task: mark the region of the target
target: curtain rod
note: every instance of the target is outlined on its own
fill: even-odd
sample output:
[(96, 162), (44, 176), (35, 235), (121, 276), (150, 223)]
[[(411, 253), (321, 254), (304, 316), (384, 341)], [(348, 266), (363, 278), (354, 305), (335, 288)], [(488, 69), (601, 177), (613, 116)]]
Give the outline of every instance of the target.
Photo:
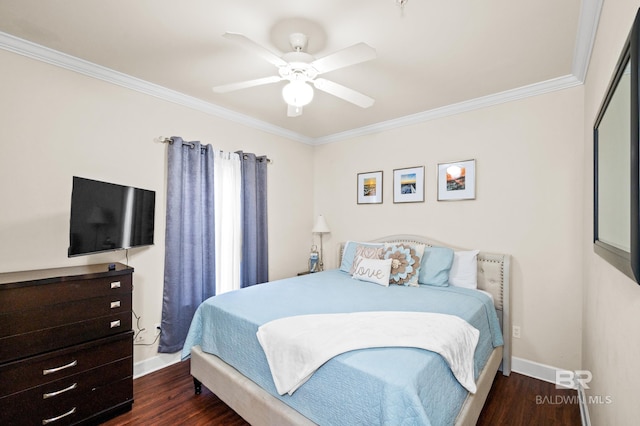
[[(161, 136), (157, 140), (161, 143), (165, 143), (172, 144), (175, 142), (170, 138)], [(195, 144), (191, 142), (182, 141), (182, 145), (184, 146), (188, 146), (192, 149), (196, 148), (195, 147)], [(274, 163), (273, 162), (273, 161), (267, 157), (265, 157), (268, 164)], [(245, 158), (246, 160), (246, 156), (244, 156)], [(224, 151), (219, 151), (222, 152)]]

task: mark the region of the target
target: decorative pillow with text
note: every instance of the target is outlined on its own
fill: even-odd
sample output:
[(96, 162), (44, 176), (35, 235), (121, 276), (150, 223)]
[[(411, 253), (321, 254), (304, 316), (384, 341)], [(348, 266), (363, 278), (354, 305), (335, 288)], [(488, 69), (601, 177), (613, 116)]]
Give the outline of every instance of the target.
[(373, 283), (388, 287), (390, 282), (390, 275), (392, 259), (381, 259), (357, 258), (358, 262), (358, 265), (355, 270), (352, 277), (359, 280)]
[(341, 263), (339, 269), (344, 272), (352, 274), (353, 273), (352, 269), (353, 263), (356, 257), (355, 252), (358, 246), (362, 245), (362, 246), (384, 248), (384, 243), (371, 243), (351, 241), (347, 241), (344, 245), (341, 258)]
[(357, 245), (355, 250), (355, 254), (354, 259), (350, 273), (353, 275), (359, 264), (362, 259), (382, 259), (385, 251), (384, 246), (373, 246)]

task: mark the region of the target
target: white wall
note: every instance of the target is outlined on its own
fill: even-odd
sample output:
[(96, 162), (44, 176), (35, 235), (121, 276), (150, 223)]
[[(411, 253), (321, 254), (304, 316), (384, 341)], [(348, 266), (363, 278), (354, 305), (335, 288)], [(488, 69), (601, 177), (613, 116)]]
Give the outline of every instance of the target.
[[(581, 256), (577, 243), (581, 238), (583, 151), (583, 90), (578, 87), (431, 121), (382, 133), (317, 147), (315, 154), (315, 214), (323, 213), (332, 231), (325, 245), (328, 266), (336, 266), (336, 243), (349, 239), (364, 240), (400, 233), (417, 233), (455, 246), (508, 253), (513, 256), (512, 283), (513, 324), (521, 326), (522, 338), (514, 340), (513, 356), (559, 368), (578, 369), (581, 364), (581, 305), (582, 291)], [(476, 200), (436, 202), (437, 163), (476, 158), (477, 178)], [(425, 165), (426, 193), (424, 203), (393, 204), (393, 169)], [(383, 205), (356, 205), (356, 174), (382, 169), (384, 176)]]
[[(14, 54), (0, 50), (2, 69), (0, 80), (0, 245), (0, 272), (36, 269), (108, 262), (125, 262), (125, 251), (67, 259), (71, 186), (73, 175), (139, 187), (156, 191), (155, 246), (129, 250), (129, 264), (134, 267), (134, 309), (141, 318), (141, 327), (152, 331), (161, 316), (164, 257), (166, 166), (166, 146), (153, 141), (159, 136), (181, 136), (187, 140), (199, 140), (226, 151), (242, 150), (267, 155), (273, 160), (268, 172), (269, 194), (270, 278), (281, 278), (293, 275), (306, 267), (309, 240), (298, 236), (309, 235), (312, 224), (312, 195), (308, 187), (312, 174), (312, 147), (252, 129), (146, 95)], [(135, 362), (156, 356), (156, 345), (134, 347)]]
[[(638, 364), (640, 357), (640, 286), (613, 267), (593, 252), (592, 240), (593, 236), (593, 142), (591, 133), (594, 121), (637, 11), (640, 4), (637, 0), (604, 1), (585, 86), (585, 133), (584, 146), (585, 152), (583, 186), (585, 195), (583, 232), (584, 278), (583, 341), (583, 368), (592, 372), (593, 379), (589, 384), (588, 396), (596, 399), (589, 406), (592, 425), (636, 425), (640, 416), (640, 405), (638, 401), (638, 384), (640, 380), (640, 370)], [(611, 403), (597, 403), (608, 399)]]

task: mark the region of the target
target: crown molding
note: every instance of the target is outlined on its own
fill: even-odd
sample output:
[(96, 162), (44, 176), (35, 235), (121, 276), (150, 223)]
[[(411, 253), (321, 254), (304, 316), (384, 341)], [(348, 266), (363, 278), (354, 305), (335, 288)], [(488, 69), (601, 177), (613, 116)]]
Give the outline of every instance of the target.
[(600, 16), (604, 0), (582, 0), (581, 5), (578, 27), (571, 71), (574, 76), (581, 82), (585, 81), (587, 72), (594, 43)]
[(403, 117), (314, 139), (316, 145), (335, 142), (351, 138), (385, 131), (400, 127), (412, 125), (439, 118), (528, 97), (535, 96), (557, 90), (565, 89), (583, 84), (585, 80), (594, 43), (602, 7), (604, 0), (582, 0), (571, 71), (569, 75), (475, 99), (434, 109)]
[(345, 139), (386, 131), (401, 127), (409, 126), (440, 118), (517, 100), (577, 86), (583, 83), (572, 75), (565, 76), (494, 94), (414, 114), (335, 134), (314, 139), (314, 144), (323, 144), (335, 142)]
[(131, 76), (35, 43), (22, 39), (6, 33), (0, 32), (0, 48), (18, 54), (110, 83), (133, 90), (180, 105), (185, 106), (224, 119), (289, 139), (307, 144), (313, 144), (313, 138), (308, 137), (245, 115), (227, 109), (199, 99)]
[(70, 70), (199, 111), (249, 127), (309, 145), (318, 145), (336, 142), (361, 136), (382, 132), (401, 127), (413, 125), (427, 121), (546, 93), (569, 88), (583, 84), (585, 79), (594, 42), (602, 6), (604, 0), (582, 0), (571, 74), (565, 76), (475, 99), (441, 107), (350, 130), (316, 138), (309, 137), (221, 107), (213, 104), (87, 61), (16, 37), (0, 31), (0, 48), (34, 59)]

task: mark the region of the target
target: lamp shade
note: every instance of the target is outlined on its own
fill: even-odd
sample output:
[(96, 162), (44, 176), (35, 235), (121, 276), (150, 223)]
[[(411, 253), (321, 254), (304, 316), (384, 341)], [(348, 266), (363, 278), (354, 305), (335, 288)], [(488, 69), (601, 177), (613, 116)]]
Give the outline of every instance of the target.
[(316, 221), (315, 225), (312, 230), (313, 233), (328, 233), (331, 231), (330, 230), (323, 215), (319, 215)]
[(284, 99), (287, 104), (296, 107), (301, 107), (307, 105), (312, 101), (314, 94), (313, 88), (303, 81), (295, 80), (289, 83), (283, 88), (282, 93)]

